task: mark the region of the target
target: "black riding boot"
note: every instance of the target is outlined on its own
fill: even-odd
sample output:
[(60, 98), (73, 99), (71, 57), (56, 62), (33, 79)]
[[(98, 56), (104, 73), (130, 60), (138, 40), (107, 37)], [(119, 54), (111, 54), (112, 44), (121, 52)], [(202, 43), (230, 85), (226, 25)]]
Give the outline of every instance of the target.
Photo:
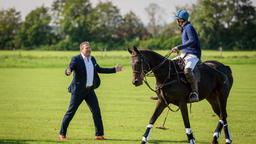
[(186, 68), (184, 71), (184, 73), (188, 82), (190, 83), (192, 91), (191, 92), (189, 96), (190, 101), (191, 103), (196, 102), (200, 101), (199, 100), (198, 91), (198, 84), (193, 72), (191, 68)]

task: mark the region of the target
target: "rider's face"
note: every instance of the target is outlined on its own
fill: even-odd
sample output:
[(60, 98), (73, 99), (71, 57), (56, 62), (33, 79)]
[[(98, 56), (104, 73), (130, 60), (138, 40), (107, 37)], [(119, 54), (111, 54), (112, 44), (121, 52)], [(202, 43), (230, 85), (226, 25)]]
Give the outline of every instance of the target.
[(180, 27), (182, 26), (184, 21), (180, 19), (177, 19), (176, 22)]

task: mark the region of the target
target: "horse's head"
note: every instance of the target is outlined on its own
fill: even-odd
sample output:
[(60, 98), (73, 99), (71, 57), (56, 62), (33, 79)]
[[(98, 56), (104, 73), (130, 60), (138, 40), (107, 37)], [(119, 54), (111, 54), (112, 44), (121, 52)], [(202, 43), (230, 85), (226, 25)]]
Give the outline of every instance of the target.
[(149, 63), (147, 62), (145, 58), (142, 54), (141, 51), (139, 51), (135, 46), (131, 49), (128, 49), (128, 51), (131, 55), (132, 62), (131, 62), (133, 73), (133, 78), (132, 82), (135, 86), (139, 86), (143, 84), (143, 80), (145, 76), (145, 75), (150, 69)]

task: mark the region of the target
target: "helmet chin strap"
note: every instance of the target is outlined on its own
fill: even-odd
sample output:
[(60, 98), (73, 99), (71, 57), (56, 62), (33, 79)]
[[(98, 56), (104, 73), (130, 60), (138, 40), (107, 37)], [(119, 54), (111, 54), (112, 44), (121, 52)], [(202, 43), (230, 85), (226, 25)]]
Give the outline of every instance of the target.
[(179, 27), (181, 28), (189, 21), (184, 21), (182, 22), (178, 22)]

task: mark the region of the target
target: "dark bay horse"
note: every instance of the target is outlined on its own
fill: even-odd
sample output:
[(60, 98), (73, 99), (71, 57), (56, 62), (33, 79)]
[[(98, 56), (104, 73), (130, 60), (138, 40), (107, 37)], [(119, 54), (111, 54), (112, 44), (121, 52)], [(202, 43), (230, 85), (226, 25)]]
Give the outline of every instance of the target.
[[(195, 139), (192, 132), (190, 125), (188, 113), (187, 104), (189, 102), (188, 97), (190, 90), (190, 88), (187, 83), (180, 80), (185, 75), (180, 72), (182, 71), (178, 71), (179, 67), (173, 60), (170, 60), (152, 51), (148, 50), (139, 50), (135, 47), (132, 49), (127, 49), (131, 55), (132, 59), (133, 83), (136, 86), (142, 85), (146, 74), (150, 71), (152, 71), (155, 77), (156, 81), (156, 85), (158, 92), (158, 99), (155, 110), (150, 120), (142, 139), (141, 144), (144, 144), (148, 142), (151, 131), (155, 122), (165, 108), (171, 103), (179, 107), (181, 112), (184, 124), (187, 137), (190, 144), (195, 144)], [(233, 79), (231, 69), (223, 64), (219, 62), (215, 61), (207, 61), (197, 66), (200, 72), (199, 92), (199, 96), (200, 100), (206, 99), (210, 104), (213, 110), (219, 117), (219, 121), (213, 135), (212, 144), (217, 144), (222, 128), (224, 129), (226, 144), (231, 144), (232, 142), (231, 136), (229, 132), (227, 121), (227, 110), (226, 112), (227, 99), (233, 83)]]

